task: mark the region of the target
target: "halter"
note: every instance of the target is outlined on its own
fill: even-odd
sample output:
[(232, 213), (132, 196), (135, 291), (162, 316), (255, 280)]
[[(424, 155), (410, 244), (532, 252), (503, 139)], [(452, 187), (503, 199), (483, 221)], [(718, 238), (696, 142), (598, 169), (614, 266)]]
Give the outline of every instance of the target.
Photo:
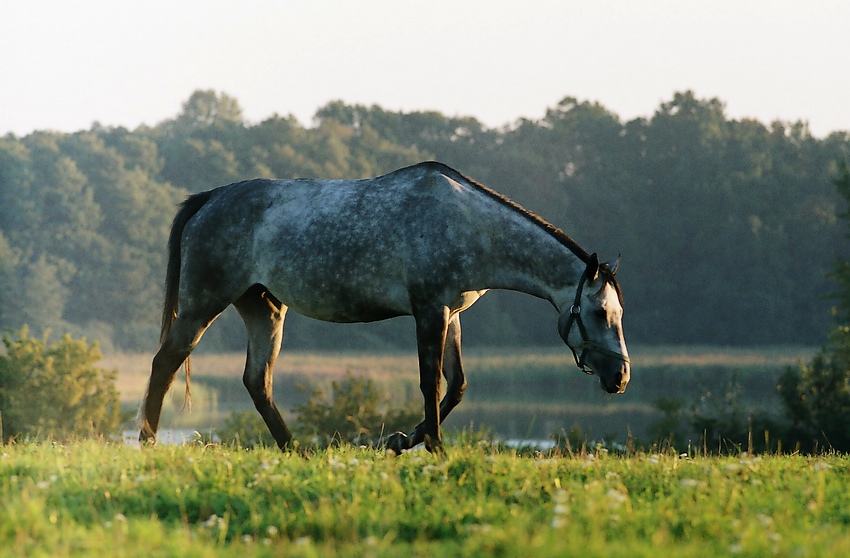
[[(584, 286), (588, 278), (588, 274), (590, 270), (590, 265), (583, 274), (577, 288), (574, 302), (570, 308), (569, 314), (563, 329), (562, 337), (573, 355), (577, 366), (584, 374), (592, 375), (596, 374), (586, 366), (585, 360), (588, 352), (592, 351), (612, 357), (621, 360), (626, 363), (630, 362), (629, 357), (620, 353), (608, 349), (589, 339), (586, 328), (581, 317), (581, 298)], [(571, 346), (568, 341), (570, 332), (574, 323), (578, 326), (580, 334), (582, 338), (582, 342), (575, 347)]]

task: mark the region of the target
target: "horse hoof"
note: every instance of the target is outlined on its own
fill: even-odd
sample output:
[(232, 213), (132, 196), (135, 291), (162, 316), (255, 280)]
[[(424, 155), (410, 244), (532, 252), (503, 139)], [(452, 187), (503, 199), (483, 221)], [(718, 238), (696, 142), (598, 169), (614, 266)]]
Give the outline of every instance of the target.
[(407, 434), (403, 432), (396, 432), (387, 438), (384, 446), (389, 450), (394, 452), (395, 454), (400, 455), (402, 451), (410, 448), (410, 440)]
[(442, 443), (441, 439), (434, 439), (430, 437), (432, 436), (425, 434), (425, 445), (427, 450), (434, 455), (439, 456), (445, 456), (445, 450)]

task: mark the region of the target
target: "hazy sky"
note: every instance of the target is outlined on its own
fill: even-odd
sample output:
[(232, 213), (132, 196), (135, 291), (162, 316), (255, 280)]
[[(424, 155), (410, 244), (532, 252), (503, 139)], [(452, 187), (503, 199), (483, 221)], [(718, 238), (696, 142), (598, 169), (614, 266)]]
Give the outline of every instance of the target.
[(4, 1), (0, 7), (0, 137), (11, 131), (20, 136), (37, 129), (72, 131), (89, 128), (93, 122), (130, 128), (174, 117), (195, 89), (214, 89), (236, 97), (250, 123), (276, 114), (292, 114), (309, 126), (316, 109), (334, 99), (405, 111), (431, 109), (450, 115), (473, 115), (489, 126), (502, 126), (522, 117), (537, 119), (566, 95), (599, 102), (625, 120), (650, 115), (676, 91), (693, 90), (701, 98), (717, 97), (726, 103), (729, 117), (808, 121), (815, 136), (850, 128), (850, 3), (846, 0), (699, 1), (677, 0), (541, 0), (319, 1), (224, 0), (126, 2), (82, 0), (54, 1)]

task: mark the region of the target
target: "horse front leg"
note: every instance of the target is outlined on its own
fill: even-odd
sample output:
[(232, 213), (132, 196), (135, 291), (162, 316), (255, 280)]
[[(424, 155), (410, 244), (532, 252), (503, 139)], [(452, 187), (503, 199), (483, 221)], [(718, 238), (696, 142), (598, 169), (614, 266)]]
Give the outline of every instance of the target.
[[(442, 371), (447, 383), (447, 391), (440, 404), (439, 421), (441, 425), (450, 413), (462, 400), (467, 384), (462, 365), (461, 350), (461, 332), (459, 318), (459, 314), (455, 314), (451, 319), (448, 325), (443, 355)], [(425, 432), (426, 424), (424, 420), (418, 424), (408, 437), (412, 440), (423, 441)]]
[(400, 432), (394, 434), (387, 440), (387, 447), (397, 453), (415, 446), (424, 441), (428, 450), (433, 453), (443, 453), (440, 426), (440, 387), (443, 357), (448, 325), (450, 320), (448, 307), (442, 306), (423, 309), (415, 313), (417, 346), (420, 372), (420, 389), (423, 396), (425, 417), (423, 423), (409, 436)]
[(463, 370), (461, 354), (461, 332), (459, 314), (455, 314), (449, 323), (446, 338), (443, 356), (443, 374), (447, 382), (447, 392), (440, 405), (440, 423), (442, 424), (450, 413), (461, 401), (467, 386), (466, 378)]

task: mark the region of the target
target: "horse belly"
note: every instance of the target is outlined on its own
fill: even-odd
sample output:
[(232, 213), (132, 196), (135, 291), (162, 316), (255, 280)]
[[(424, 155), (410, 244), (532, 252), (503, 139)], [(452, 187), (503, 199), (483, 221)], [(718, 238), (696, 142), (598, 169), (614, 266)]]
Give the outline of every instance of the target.
[(364, 322), (377, 321), (411, 313), (410, 299), (407, 288), (402, 281), (383, 276), (347, 274), (332, 270), (323, 270), (307, 264), (298, 265), (289, 259), (254, 277), (254, 282), (263, 284), (286, 306), (297, 313), (320, 320), (334, 322)]
[(309, 279), (291, 277), (284, 281), (269, 281), (269, 289), (290, 309), (305, 316), (324, 321), (345, 323), (378, 321), (411, 313), (408, 291), (399, 283), (385, 283), (375, 282), (368, 286), (356, 281), (337, 282), (331, 277)]

